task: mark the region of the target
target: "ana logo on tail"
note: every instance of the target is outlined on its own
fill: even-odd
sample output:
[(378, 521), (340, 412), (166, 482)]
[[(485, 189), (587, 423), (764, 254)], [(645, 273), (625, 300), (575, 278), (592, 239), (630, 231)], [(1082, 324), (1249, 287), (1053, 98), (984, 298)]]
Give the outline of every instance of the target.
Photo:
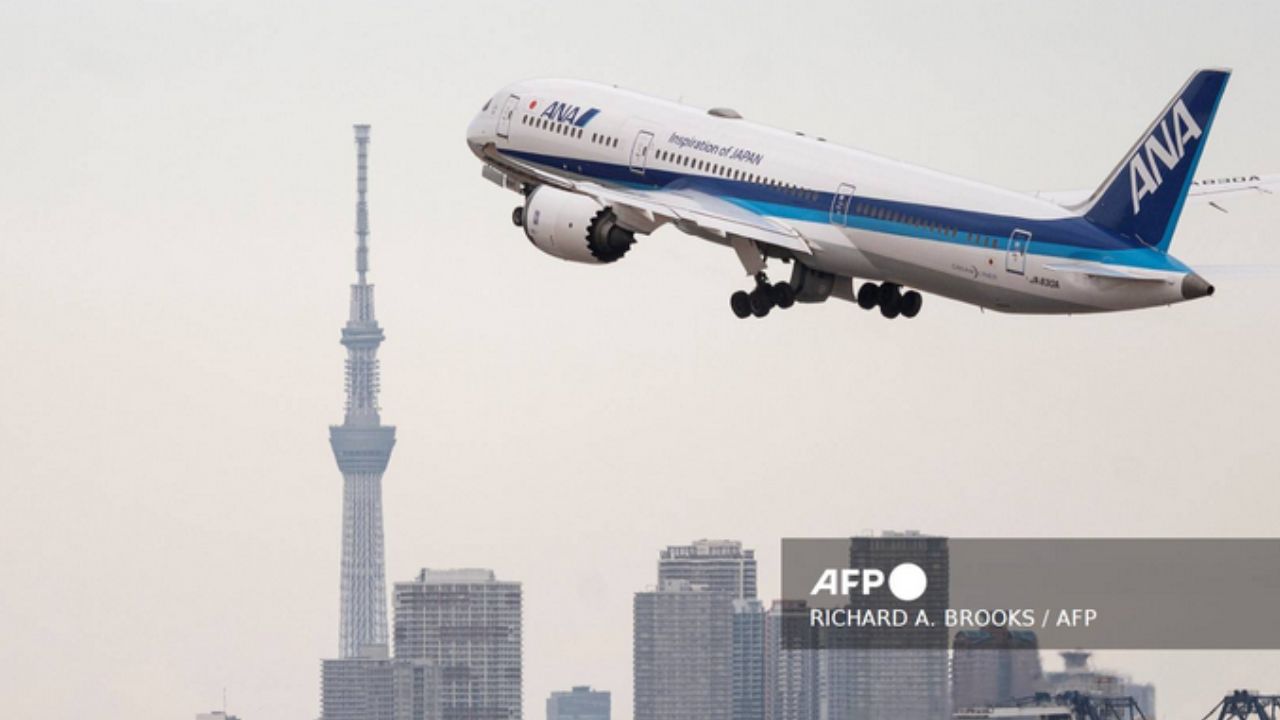
[(1155, 130), (1145, 140), (1129, 162), (1129, 174), (1134, 215), (1139, 214), (1141, 198), (1156, 192), (1163, 182), (1160, 165), (1167, 170), (1173, 170), (1185, 156), (1187, 144), (1202, 135), (1202, 130), (1188, 111), (1183, 101), (1179, 99), (1167, 117), (1161, 120), (1158, 129), (1162, 139), (1158, 139)]

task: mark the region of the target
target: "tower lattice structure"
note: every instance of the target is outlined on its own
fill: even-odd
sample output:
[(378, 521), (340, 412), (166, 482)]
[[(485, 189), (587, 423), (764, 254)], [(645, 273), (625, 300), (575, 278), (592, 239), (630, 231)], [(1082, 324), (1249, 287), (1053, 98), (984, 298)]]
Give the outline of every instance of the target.
[(369, 125), (355, 125), (357, 151), (356, 260), (357, 282), (351, 286), (349, 319), (342, 331), (341, 343), (346, 347), (346, 404), (344, 424), (330, 427), (330, 443), (344, 480), (341, 585), (340, 658), (360, 657), (363, 647), (388, 644), (381, 489), (382, 478), (395, 442), (395, 427), (382, 425), (378, 407), (379, 373), (377, 350), (385, 337), (374, 315), (374, 287), (367, 283), (368, 257), (367, 163), (369, 136)]

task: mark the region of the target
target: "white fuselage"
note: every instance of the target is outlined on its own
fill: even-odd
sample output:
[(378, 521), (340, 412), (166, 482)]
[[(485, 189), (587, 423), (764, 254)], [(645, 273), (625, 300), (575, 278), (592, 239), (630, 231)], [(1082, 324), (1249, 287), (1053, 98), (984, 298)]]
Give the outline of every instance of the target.
[[(479, 155), (487, 145), (500, 156), (565, 178), (630, 189), (695, 189), (790, 226), (801, 234), (813, 253), (793, 257), (809, 267), (844, 277), (888, 281), (981, 306), (1009, 312), (1062, 313), (1120, 310), (1181, 302), (1189, 270), (1174, 258), (1150, 248), (1136, 248), (1055, 203), (832, 144), (825, 140), (751, 123), (729, 111), (707, 111), (598, 84), (567, 80), (537, 80), (512, 84), (497, 93), (468, 129), (468, 142)], [(1080, 272), (1081, 265), (1117, 270), (1115, 274)]]

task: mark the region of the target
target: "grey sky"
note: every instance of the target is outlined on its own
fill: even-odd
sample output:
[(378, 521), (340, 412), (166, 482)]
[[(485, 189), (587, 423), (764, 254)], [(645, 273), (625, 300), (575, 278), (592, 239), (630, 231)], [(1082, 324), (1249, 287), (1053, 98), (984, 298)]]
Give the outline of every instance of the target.
[[(233, 710), (250, 720), (316, 716), (320, 659), (337, 653), (340, 477), (327, 447), (327, 424), (341, 421), (343, 352), (337, 341), (353, 271), (354, 152), (350, 124), (371, 122), (371, 276), (388, 339), (382, 349), (384, 421), (398, 425), (399, 442), (385, 479), (388, 580), (410, 579), (420, 567), (484, 566), (525, 584), (526, 717), (538, 718), (548, 691), (586, 683), (614, 691), (617, 717), (630, 717), (631, 593), (653, 583), (658, 548), (704, 536), (739, 538), (758, 551), (765, 599), (777, 592), (778, 538), (908, 527), (955, 535), (1268, 535), (1278, 487), (1275, 281), (1214, 276), (1219, 296), (1169, 309), (1097, 317), (1031, 318), (996, 315), (931, 297), (917, 320), (888, 322), (843, 303), (801, 308), (755, 323), (734, 320), (726, 297), (745, 282), (732, 254), (668, 229), (642, 241), (616, 267), (576, 267), (537, 253), (507, 220), (516, 198), (484, 181), (462, 138), (468, 119), (499, 85), (523, 77), (568, 75), (610, 82), (703, 106), (732, 105), (748, 117), (1017, 189), (1093, 187), (1196, 66), (1235, 67), (1201, 173), (1280, 172), (1277, 3), (1162, 3), (561, 3), (22, 3), (0, 7), (0, 371), (0, 639), (0, 694), (12, 716), (177, 718), (217, 705), (227, 685)], [(1199, 717), (1234, 686), (1280, 691), (1280, 654), (1101, 654), (1101, 661), (1157, 683), (1162, 717)], [(1188, 263), (1280, 263), (1274, 198), (1244, 198), (1225, 215), (1203, 207), (1186, 212), (1172, 251)]]

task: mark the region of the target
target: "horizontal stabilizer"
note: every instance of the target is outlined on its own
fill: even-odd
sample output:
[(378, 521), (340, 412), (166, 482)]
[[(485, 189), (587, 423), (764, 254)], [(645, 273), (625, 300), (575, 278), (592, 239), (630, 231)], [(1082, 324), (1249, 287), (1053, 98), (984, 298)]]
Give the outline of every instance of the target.
[(1167, 278), (1140, 274), (1126, 268), (1125, 269), (1100, 263), (1081, 263), (1067, 263), (1047, 264), (1046, 268), (1058, 272), (1078, 274), (1091, 277), (1117, 279), (1144, 282), (1166, 282)]

